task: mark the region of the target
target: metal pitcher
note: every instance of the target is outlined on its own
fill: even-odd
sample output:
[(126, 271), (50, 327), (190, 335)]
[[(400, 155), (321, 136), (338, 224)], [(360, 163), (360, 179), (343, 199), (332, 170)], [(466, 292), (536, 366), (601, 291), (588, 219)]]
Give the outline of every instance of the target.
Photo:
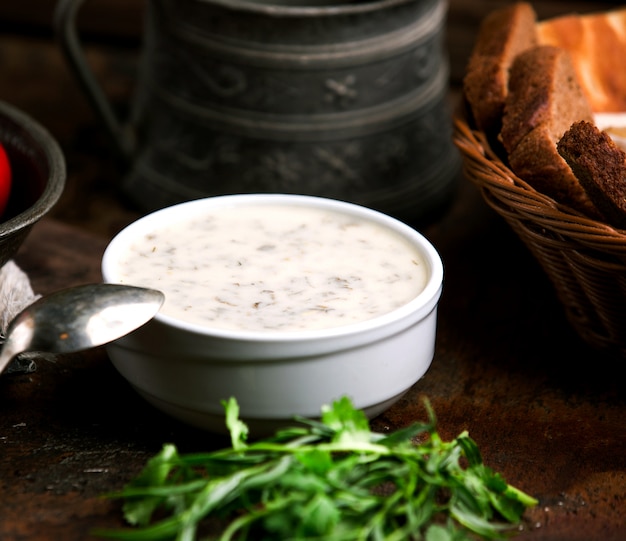
[(77, 12), (85, 0), (59, 0), (55, 13), (55, 28), (66, 59), (121, 153), (128, 159), (128, 171), (121, 188), (142, 210), (150, 211), (186, 200), (221, 194), (257, 192), (301, 193), (347, 200), (380, 210), (410, 223), (423, 223), (436, 217), (452, 198), (460, 161), (452, 140), (447, 97), (449, 69), (443, 38), (448, 3), (441, 0), (293, 0), (149, 0), (146, 6), (143, 45), (131, 118), (123, 121), (117, 118), (88, 65), (80, 45), (76, 23)]

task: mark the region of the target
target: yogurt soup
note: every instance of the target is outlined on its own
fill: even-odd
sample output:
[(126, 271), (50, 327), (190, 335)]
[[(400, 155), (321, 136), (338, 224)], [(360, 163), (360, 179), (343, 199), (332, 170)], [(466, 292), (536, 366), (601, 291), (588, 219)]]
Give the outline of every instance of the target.
[(197, 325), (251, 331), (299, 331), (337, 327), (369, 319), (390, 312), (415, 298), (424, 289), (428, 276), (428, 269), (420, 253), (401, 235), (374, 223), (337, 212), (300, 206), (272, 205), (249, 205), (218, 209), (200, 217), (191, 217), (174, 224), (169, 224), (135, 241), (121, 261), (118, 276), (121, 283), (158, 288), (167, 298), (160, 313)]

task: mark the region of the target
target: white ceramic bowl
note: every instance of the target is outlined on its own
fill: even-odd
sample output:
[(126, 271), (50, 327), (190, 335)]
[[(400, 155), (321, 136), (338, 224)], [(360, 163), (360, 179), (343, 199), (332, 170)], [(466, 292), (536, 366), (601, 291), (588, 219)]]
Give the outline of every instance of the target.
[[(353, 204), (317, 197), (275, 194), (252, 194), (214, 197), (183, 203), (154, 212), (129, 225), (110, 242), (103, 256), (102, 269), (104, 282), (127, 283), (121, 276), (120, 264), (131, 243), (164, 224), (240, 205), (270, 206), (285, 205), (292, 208), (313, 207), (367, 221), (400, 235), (419, 253), (426, 270), (426, 282), (421, 292), (398, 308), (370, 319), (324, 329), (285, 331), (257, 331), (213, 328), (160, 313), (145, 326), (108, 346), (108, 354), (115, 367), (145, 399), (164, 412), (189, 424), (217, 432), (225, 432), (222, 401), (234, 395), (240, 406), (242, 419), (248, 423), (253, 434), (270, 433), (278, 426), (292, 422), (294, 416), (319, 417), (321, 406), (346, 395), (371, 418), (389, 407), (423, 376), (432, 362), (435, 346), (437, 307), (442, 290), (443, 268), (441, 258), (428, 240), (412, 228), (384, 214)], [(160, 288), (157, 281), (150, 284), (137, 284)], [(326, 261), (332, 269), (334, 261)]]

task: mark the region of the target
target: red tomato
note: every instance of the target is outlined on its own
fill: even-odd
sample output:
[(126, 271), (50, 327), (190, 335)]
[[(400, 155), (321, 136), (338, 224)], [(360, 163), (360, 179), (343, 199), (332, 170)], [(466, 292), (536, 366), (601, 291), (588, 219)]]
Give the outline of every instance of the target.
[(0, 217), (4, 212), (8, 202), (11, 189), (12, 177), (11, 168), (8, 156), (2, 144), (0, 142)]

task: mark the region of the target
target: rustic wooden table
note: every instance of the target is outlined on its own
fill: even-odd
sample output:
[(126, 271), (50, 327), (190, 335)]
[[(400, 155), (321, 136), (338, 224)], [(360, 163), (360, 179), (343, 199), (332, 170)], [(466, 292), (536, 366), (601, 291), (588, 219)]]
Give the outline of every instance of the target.
[[(471, 185), (461, 178), (457, 197), (448, 212), (424, 231), (442, 254), (446, 271), (435, 358), (429, 372), (403, 399), (372, 423), (377, 430), (393, 429), (425, 417), (420, 397), (428, 396), (438, 415), (442, 435), (448, 439), (467, 429), (480, 446), (486, 463), (541, 501), (538, 507), (528, 512), (520, 541), (623, 541), (626, 537), (626, 395), (619, 361), (604, 358), (584, 345), (569, 327), (546, 276), (504, 222), (489, 209)], [(184, 451), (201, 450), (226, 444), (222, 438), (198, 431), (167, 418), (142, 401), (113, 369), (102, 349), (87, 354), (63, 357), (52, 363), (40, 361), (37, 373), (0, 378), (0, 539), (33, 541), (89, 539), (92, 528), (122, 525), (119, 504), (102, 499), (100, 494), (122, 487), (165, 442), (174, 442)], [(104, 132), (74, 82), (52, 38), (49, 22), (53, 0), (36, 0), (36, 12), (8, 2), (0, 6), (0, 99), (21, 108), (49, 129), (62, 146), (68, 165), (67, 189), (51, 216), (36, 225), (16, 260), (28, 274), (37, 292), (45, 293), (76, 284), (100, 280), (99, 260), (109, 238), (140, 214), (123, 200), (117, 189), (121, 175)], [(142, 2), (96, 2), (88, 16), (88, 54), (113, 102), (124, 112), (136, 71), (137, 34)], [(452, 62), (451, 99), (455, 100), (463, 68), (481, 18), (490, 10), (508, 2), (453, 0), (450, 4), (448, 42)], [(535, 2), (541, 17), (573, 10), (587, 11), (611, 7), (611, 2), (552, 2)]]

